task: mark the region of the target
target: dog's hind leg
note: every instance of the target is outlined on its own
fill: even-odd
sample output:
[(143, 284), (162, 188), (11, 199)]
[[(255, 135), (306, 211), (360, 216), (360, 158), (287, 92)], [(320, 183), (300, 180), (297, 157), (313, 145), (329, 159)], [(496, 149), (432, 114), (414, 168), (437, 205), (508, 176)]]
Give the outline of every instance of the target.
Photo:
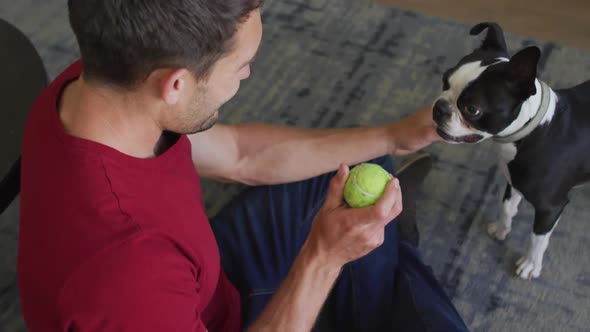
[(498, 240), (504, 240), (511, 230), (512, 220), (518, 210), (518, 206), (522, 199), (522, 194), (508, 183), (503, 197), (499, 220), (496, 222), (489, 224), (487, 230), (489, 235)]
[(560, 207), (556, 208), (546, 208), (548, 207), (539, 208), (535, 207), (535, 218), (533, 230), (530, 243), (526, 255), (520, 258), (516, 263), (516, 275), (523, 279), (539, 278), (542, 268), (544, 254), (548, 246), (551, 235), (559, 222), (563, 209), (567, 203), (567, 202)]

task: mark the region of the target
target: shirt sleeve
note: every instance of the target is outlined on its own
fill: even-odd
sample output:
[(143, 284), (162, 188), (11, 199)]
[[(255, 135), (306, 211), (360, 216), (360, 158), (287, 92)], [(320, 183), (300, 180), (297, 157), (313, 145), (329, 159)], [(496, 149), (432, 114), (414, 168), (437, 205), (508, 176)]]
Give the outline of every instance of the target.
[(98, 331), (207, 331), (201, 319), (201, 307), (198, 282), (199, 268), (180, 246), (164, 236), (147, 235), (142, 234), (122, 244), (106, 250), (83, 264), (67, 281), (60, 295), (58, 306), (62, 319), (63, 331), (93, 332)]

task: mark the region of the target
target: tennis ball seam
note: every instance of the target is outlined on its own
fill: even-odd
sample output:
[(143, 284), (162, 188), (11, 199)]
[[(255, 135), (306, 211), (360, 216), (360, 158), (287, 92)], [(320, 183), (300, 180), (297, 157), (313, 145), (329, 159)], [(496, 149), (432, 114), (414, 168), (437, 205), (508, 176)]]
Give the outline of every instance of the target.
[(371, 198), (375, 198), (379, 196), (378, 195), (370, 193), (366, 191), (358, 184), (357, 180), (358, 174), (361, 172), (356, 172), (353, 177), (353, 183), (355, 186), (362, 194)]

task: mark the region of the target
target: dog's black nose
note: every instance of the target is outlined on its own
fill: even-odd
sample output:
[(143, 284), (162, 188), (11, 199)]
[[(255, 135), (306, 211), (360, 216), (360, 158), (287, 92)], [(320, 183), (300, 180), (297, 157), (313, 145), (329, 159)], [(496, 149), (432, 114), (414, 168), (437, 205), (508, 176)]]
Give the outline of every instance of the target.
[(444, 100), (440, 99), (434, 104), (433, 109), (433, 119), (438, 123), (445, 120), (446, 119), (451, 116), (451, 112), (449, 103)]

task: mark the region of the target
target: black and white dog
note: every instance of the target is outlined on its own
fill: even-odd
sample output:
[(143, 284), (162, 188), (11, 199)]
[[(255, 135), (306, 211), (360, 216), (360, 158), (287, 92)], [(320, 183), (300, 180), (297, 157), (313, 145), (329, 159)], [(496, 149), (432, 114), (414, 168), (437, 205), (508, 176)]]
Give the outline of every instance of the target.
[(547, 248), (551, 234), (558, 223), (563, 210), (568, 203), (568, 193), (575, 186), (590, 180), (590, 80), (569, 89), (553, 90), (537, 78), (537, 66), (541, 51), (536, 47), (529, 47), (521, 50), (509, 59), (502, 29), (496, 23), (480, 23), (471, 29), (471, 35), (476, 35), (487, 29), (487, 34), (480, 47), (461, 59), (458, 64), (447, 71), (443, 77), (444, 90), (433, 105), (433, 117), (437, 125), (439, 135), (449, 143), (475, 143), (490, 138), (495, 141), (500, 153), (500, 163), (508, 181), (498, 221), (487, 226), (489, 234), (496, 239), (504, 240), (509, 232), (520, 201), (524, 197), (535, 207), (535, 217), (532, 237), (527, 253), (516, 262), (516, 273), (520, 278), (527, 279), (540, 277), (544, 253)]

